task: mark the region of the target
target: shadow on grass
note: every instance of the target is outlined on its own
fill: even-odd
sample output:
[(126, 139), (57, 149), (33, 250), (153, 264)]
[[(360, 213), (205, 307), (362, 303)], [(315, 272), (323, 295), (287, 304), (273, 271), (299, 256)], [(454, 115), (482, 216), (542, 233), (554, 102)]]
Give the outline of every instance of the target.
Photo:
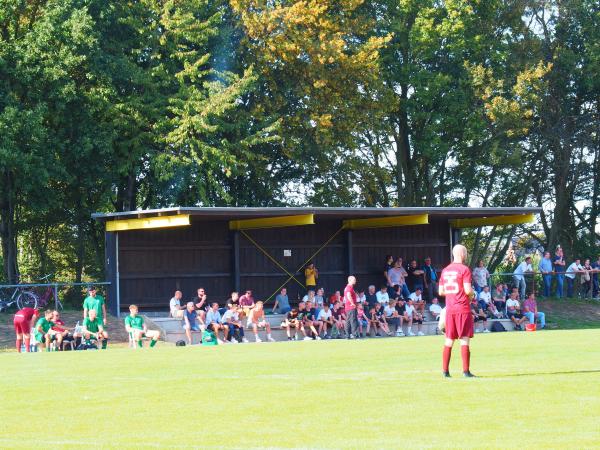
[(478, 376), (478, 378), (500, 378), (521, 377), (534, 376), (557, 375), (585, 374), (588, 373), (600, 373), (600, 369), (592, 369), (588, 370), (580, 370), (566, 371), (544, 372), (537, 372), (519, 373), (488, 376), (483, 375)]

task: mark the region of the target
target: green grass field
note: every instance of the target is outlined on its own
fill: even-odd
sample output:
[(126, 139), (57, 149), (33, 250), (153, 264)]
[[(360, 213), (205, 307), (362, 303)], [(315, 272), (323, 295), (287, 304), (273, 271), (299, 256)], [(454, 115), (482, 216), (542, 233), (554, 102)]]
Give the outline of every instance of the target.
[(428, 447), (479, 448), (537, 447), (588, 448), (600, 446), (600, 329), (477, 335), (472, 344), (472, 370), (480, 378), (467, 380), (460, 376), (460, 353), (455, 346), (451, 368), (454, 378), (445, 381), (440, 374), (441, 336), (356, 341), (304, 342), (178, 348), (164, 344), (153, 350), (114, 349), (103, 352), (76, 352), (27, 354), (1, 353), (0, 448), (128, 448), (145, 447), (252, 448), (372, 448)]

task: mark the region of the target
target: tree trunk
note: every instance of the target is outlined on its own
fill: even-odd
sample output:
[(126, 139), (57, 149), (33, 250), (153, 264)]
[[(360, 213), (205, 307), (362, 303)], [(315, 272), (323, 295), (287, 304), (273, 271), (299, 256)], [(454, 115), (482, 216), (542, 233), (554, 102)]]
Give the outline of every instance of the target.
[(3, 263), (3, 271), (4, 277), (9, 284), (18, 283), (17, 238), (15, 224), (15, 198), (13, 176), (10, 172), (5, 173), (3, 182), (4, 186), (3, 192), (5, 193), (4, 198), (0, 199), (0, 236), (2, 249)]

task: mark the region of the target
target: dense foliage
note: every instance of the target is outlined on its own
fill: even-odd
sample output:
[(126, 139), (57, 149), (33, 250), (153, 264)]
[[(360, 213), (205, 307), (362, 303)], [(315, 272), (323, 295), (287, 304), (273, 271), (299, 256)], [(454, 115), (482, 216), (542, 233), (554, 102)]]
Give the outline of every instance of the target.
[(529, 236), (543, 248), (562, 244), (568, 254), (590, 254), (597, 244), (600, 209), (600, 3), (596, 0), (445, 0), (145, 0), (114, 2), (99, 0), (0, 0), (0, 233), (4, 280), (15, 281), (19, 272), (34, 278), (50, 271), (61, 279), (102, 278), (103, 230), (89, 215), (93, 212), (182, 205), (261, 206), (285, 205), (362, 206), (542, 206), (539, 227), (508, 227), (474, 230), (467, 235), (475, 258), (485, 254), (497, 266), (514, 236)]

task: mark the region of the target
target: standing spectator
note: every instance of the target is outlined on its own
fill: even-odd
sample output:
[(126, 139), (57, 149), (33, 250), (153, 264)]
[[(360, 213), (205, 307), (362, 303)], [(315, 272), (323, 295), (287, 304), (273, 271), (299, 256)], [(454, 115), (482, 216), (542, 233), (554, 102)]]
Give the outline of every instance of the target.
[(37, 309), (29, 308), (23, 308), (15, 313), (13, 321), (16, 338), (16, 348), (20, 354), (22, 345), (24, 343), (26, 352), (30, 352), (31, 348), (30, 333), (39, 316), (39, 312)]
[(96, 288), (92, 285), (88, 290), (88, 297), (85, 298), (83, 304), (83, 317), (84, 321), (89, 315), (89, 311), (93, 309), (96, 311), (96, 317), (102, 322), (103, 326), (107, 326), (107, 317), (105, 300), (103, 296), (98, 294)]
[[(375, 306), (375, 304), (379, 302), (378, 293), (376, 293), (376, 289), (374, 285), (370, 285), (368, 288), (368, 291), (366, 295), (366, 302), (367, 306), (369, 309)], [(385, 290), (387, 294), (387, 286), (385, 286)], [(384, 287), (383, 285), (382, 288)]]
[(246, 343), (249, 341), (245, 337), (244, 328), (242, 322), (239, 317), (238, 306), (232, 303), (227, 303), (227, 311), (223, 314), (222, 319), (222, 323), (229, 328), (228, 335), (232, 343), (236, 343), (239, 341), (234, 337), (238, 335), (240, 341)]
[(434, 319), (434, 320), (438, 321), (440, 317), (441, 311), (442, 313), (442, 308), (439, 304), (439, 301), (437, 297), (433, 297), (431, 301), (432, 302), (429, 308), (430, 313)]
[(527, 319), (521, 312), (520, 303), (518, 300), (518, 294), (514, 291), (506, 302), (507, 314), (508, 318), (512, 321), (514, 325), (516, 330), (522, 330), (522, 325)]
[(504, 289), (504, 283), (499, 283), (496, 287), (496, 289), (493, 294), (493, 302), (497, 310), (504, 315), (506, 308), (506, 293)]
[(285, 314), (292, 310), (289, 301), (287, 293), (287, 289), (284, 287), (276, 297), (274, 306), (273, 307), (273, 312), (276, 314)]
[(203, 331), (205, 327), (201, 327), (198, 315), (195, 309), (194, 303), (195, 302), (191, 301), (187, 303), (186, 308), (184, 312), (184, 320), (183, 327), (185, 331), (188, 341), (188, 345), (192, 345), (192, 331)]
[(407, 276), (406, 281), (410, 292), (414, 292), (418, 289), (423, 290), (424, 284), (424, 271), (418, 268), (417, 261), (413, 259), (409, 264), (407, 268)]
[(311, 290), (316, 291), (316, 284), (318, 277), (318, 270), (315, 266), (313, 262), (310, 262), (306, 268), (304, 274), (305, 272), (305, 283), (307, 291)]
[(541, 329), (545, 328), (545, 313), (538, 311), (537, 303), (535, 297), (535, 293), (530, 293), (528, 297), (525, 301), (523, 305), (523, 312), (524, 316), (528, 319), (529, 323), (535, 324), (537, 319), (539, 319)]
[[(402, 266), (402, 258), (399, 257), (395, 262), (393, 268), (388, 271), (388, 290), (393, 291), (392, 295), (395, 297), (396, 295), (401, 293), (404, 298), (408, 298), (410, 292), (406, 284), (406, 280), (407, 274), (406, 270)], [(394, 287), (399, 285), (400, 289), (399, 288), (400, 292), (397, 292)]]
[(176, 290), (174, 295), (170, 301), (169, 305), (170, 311), (170, 317), (182, 319), (185, 308), (181, 306), (180, 302), (182, 297), (182, 291)]
[(580, 296), (583, 298), (592, 298), (592, 276), (591, 278), (593, 268), (592, 268), (590, 259), (586, 258), (583, 265), (583, 272), (581, 275), (581, 285)]
[(488, 286), (488, 281), (490, 278), (489, 270), (485, 267), (483, 259), (478, 261), (478, 266), (473, 270), (472, 275), (474, 283), (474, 288), (478, 296), (481, 291), (482, 291), (485, 286)]
[(557, 283), (556, 288), (556, 295), (559, 299), (563, 297), (563, 285), (565, 273), (565, 269), (566, 263), (563, 252), (562, 247), (557, 247), (555, 256), (553, 260), (554, 270), (556, 274), (556, 279)]
[(539, 262), (538, 269), (542, 274), (544, 289), (544, 297), (548, 298), (551, 294), (552, 278), (553, 267), (551, 257), (551, 252), (545, 251), (543, 257)]
[(580, 259), (578, 257), (567, 269), (565, 276), (567, 281), (567, 297), (571, 299), (574, 295), (574, 287), (577, 274), (581, 273), (584, 270), (580, 263)]
[(424, 265), (422, 268), (424, 275), (425, 288), (424, 292), (426, 300), (430, 301), (438, 295), (438, 279), (436, 271), (434, 267), (432, 266), (430, 257), (426, 257), (424, 261)]
[[(387, 291), (387, 286), (382, 285), (380, 289), (376, 294), (377, 303), (385, 305), (389, 302), (389, 295)], [(369, 305), (370, 307), (374, 307), (375, 305), (374, 303), (373, 305)]]
[(600, 255), (597, 260), (597, 261), (592, 264), (593, 272), (592, 276), (593, 288), (593, 293), (592, 295), (594, 299), (596, 299), (600, 298)]
[(271, 329), (270, 325), (266, 320), (262, 301), (255, 302), (256, 303), (251, 316), (251, 323), (256, 342), (262, 342), (258, 334), (259, 329), (265, 329), (267, 334), (267, 340), (270, 342), (275, 342), (271, 335)]
[[(228, 340), (228, 336), (229, 328), (222, 323), (221, 315), (219, 312), (219, 307), (218, 303), (214, 302), (211, 307), (206, 314), (205, 324), (207, 328), (211, 329), (214, 333), (217, 340), (218, 344), (222, 344)], [(223, 335), (223, 340), (219, 339), (219, 331), (222, 331)]]
[(520, 298), (523, 299), (525, 298), (526, 283), (525, 278), (525, 274), (533, 272), (531, 264), (531, 257), (527, 256), (524, 261), (519, 264), (513, 273), (513, 277), (515, 285), (518, 289), (520, 294)]
[(394, 257), (391, 255), (386, 255), (386, 262), (384, 266), (384, 272), (383, 270), (384, 279), (388, 286), (393, 286), (390, 283), (388, 271), (394, 267)]
[(357, 308), (357, 296), (354, 290), (354, 286), (356, 283), (356, 279), (353, 275), (347, 278), (348, 283), (344, 290), (344, 306), (346, 318), (346, 326), (345, 330), (347, 338), (352, 339), (356, 337), (358, 330), (358, 324), (356, 306)]

